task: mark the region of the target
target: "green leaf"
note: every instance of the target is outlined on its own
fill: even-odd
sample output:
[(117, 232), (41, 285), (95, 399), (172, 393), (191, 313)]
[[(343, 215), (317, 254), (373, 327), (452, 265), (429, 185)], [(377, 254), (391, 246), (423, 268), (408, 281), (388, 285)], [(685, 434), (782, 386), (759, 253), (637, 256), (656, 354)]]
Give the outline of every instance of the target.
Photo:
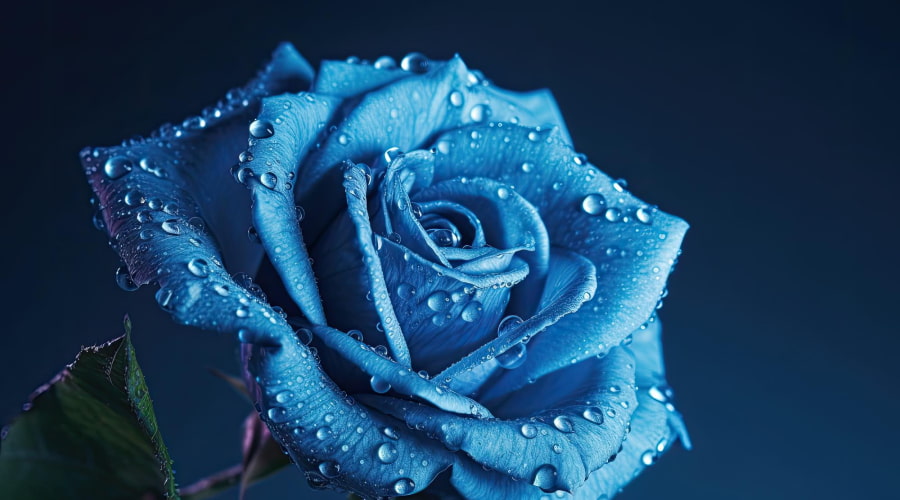
[(32, 395), (24, 410), (5, 431), (0, 450), (0, 497), (20, 499), (133, 499), (148, 500), (178, 497), (170, 458), (160, 435), (147, 388), (130, 340), (131, 323), (126, 315), (124, 335), (105, 344), (82, 349), (75, 361)]

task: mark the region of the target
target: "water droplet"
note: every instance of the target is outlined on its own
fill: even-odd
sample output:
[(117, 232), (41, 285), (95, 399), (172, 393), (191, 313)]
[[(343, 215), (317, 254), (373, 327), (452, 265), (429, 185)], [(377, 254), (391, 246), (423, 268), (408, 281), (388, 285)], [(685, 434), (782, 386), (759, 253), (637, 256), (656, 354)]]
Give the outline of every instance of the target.
[(204, 259), (196, 258), (189, 261), (187, 265), (190, 272), (195, 276), (203, 278), (208, 276), (210, 272), (210, 268), (208, 263)]
[(403, 57), (400, 65), (403, 70), (419, 74), (427, 72), (429, 65), (429, 60), (424, 54), (417, 52), (412, 52)]
[(427, 234), (434, 243), (440, 247), (458, 247), (461, 238), (453, 231), (445, 228), (440, 229), (431, 229), (427, 230)]
[(652, 222), (652, 218), (651, 209), (645, 206), (641, 206), (635, 211), (635, 215), (638, 221), (645, 224), (649, 224)]
[(491, 115), (492, 111), (490, 107), (484, 104), (477, 104), (470, 109), (469, 115), (472, 121), (478, 123), (482, 122), (488, 119)]
[(415, 295), (417, 291), (415, 287), (408, 283), (401, 283), (397, 288), (397, 292), (398, 296), (402, 299), (411, 299)]
[(173, 202), (168, 202), (163, 205), (162, 210), (166, 213), (170, 215), (177, 215), (179, 209), (177, 203)]
[(370, 380), (370, 385), (373, 391), (377, 393), (382, 394), (387, 392), (391, 389), (391, 385), (386, 381), (378, 377), (372, 376)]
[(171, 219), (164, 221), (161, 225), (162, 230), (167, 233), (171, 235), (180, 235), (182, 231), (177, 219)]
[(175, 305), (172, 300), (174, 293), (170, 290), (165, 288), (161, 288), (155, 293), (155, 298), (159, 306), (164, 310), (169, 311), (173, 309)]
[(451, 299), (449, 294), (445, 291), (440, 290), (431, 294), (427, 299), (427, 306), (434, 311), (439, 312), (445, 311), (451, 307)]
[(559, 415), (553, 419), (553, 424), (555, 428), (564, 433), (571, 433), (575, 432), (574, 425), (571, 419), (567, 416), (563, 415)]
[(582, 416), (587, 420), (595, 424), (601, 424), (605, 421), (602, 412), (598, 409), (593, 407), (589, 407), (583, 411)]
[(624, 192), (627, 186), (627, 181), (624, 179), (618, 179), (614, 181), (612, 185), (615, 190), (619, 192)]
[(497, 196), (501, 199), (506, 199), (509, 197), (510, 193), (509, 189), (505, 187), (499, 187), (497, 190)]
[(459, 316), (465, 321), (468, 322), (475, 322), (481, 317), (483, 309), (483, 305), (479, 301), (474, 300), (465, 305)]
[(526, 162), (522, 163), (521, 168), (523, 172), (528, 173), (532, 172), (534, 170), (535, 166), (533, 163), (529, 162)]
[(125, 194), (124, 199), (125, 204), (129, 206), (134, 206), (142, 204), (146, 201), (143, 194), (139, 191), (135, 190), (130, 190)]
[(116, 282), (120, 288), (126, 291), (133, 291), (138, 289), (140, 287), (133, 280), (126, 267), (122, 266), (117, 269), (115, 274)]
[(339, 144), (343, 145), (347, 145), (350, 141), (351, 140), (349, 136), (343, 133), (338, 136), (337, 140)]
[(587, 163), (587, 159), (586, 155), (580, 153), (573, 155), (573, 161), (576, 165), (581, 166)]
[(521, 342), (515, 344), (505, 351), (497, 355), (496, 356), (496, 360), (501, 367), (509, 370), (517, 368), (523, 364), (527, 358), (527, 347)]
[(235, 311), (235, 315), (240, 318), (244, 318), (249, 317), (250, 313), (249, 309), (245, 306), (244, 307), (243, 305), (238, 307)]
[(554, 443), (552, 446), (552, 451), (557, 454), (561, 454), (562, 452), (562, 447), (558, 444)]
[(385, 442), (378, 447), (376, 451), (377, 458), (383, 463), (388, 464), (392, 463), (396, 461), (399, 455), (397, 447), (393, 443)]
[(120, 156), (115, 156), (109, 158), (104, 165), (104, 172), (107, 177), (113, 180), (118, 179), (129, 173), (133, 168), (133, 162), (128, 158)]
[(464, 101), (462, 93), (458, 91), (454, 90), (448, 96), (450, 104), (455, 107), (461, 107)]
[(393, 488), (396, 493), (400, 495), (407, 495), (411, 493), (415, 489), (415, 485), (414, 481), (408, 478), (400, 478), (394, 483)]
[(611, 385), (608, 389), (609, 392), (615, 394), (616, 394), (621, 392), (621, 388), (619, 386), (615, 385)]
[(317, 439), (322, 440), (326, 440), (332, 436), (332, 432), (331, 428), (327, 426), (324, 426), (316, 430), (316, 435)]
[(641, 461), (645, 466), (649, 466), (653, 465), (656, 461), (657, 457), (655, 453), (651, 450), (646, 450), (641, 456)]
[(606, 200), (600, 193), (594, 193), (586, 196), (582, 202), (582, 209), (587, 213), (591, 215), (598, 215), (602, 213), (606, 206)]
[(152, 213), (148, 210), (139, 211), (136, 217), (137, 221), (141, 223), (145, 223), (152, 222)]
[(244, 151), (239, 154), (238, 159), (240, 163), (244, 163), (251, 162), (254, 158), (253, 154), (249, 151)]
[(326, 461), (319, 463), (318, 468), (319, 472), (324, 476), (328, 478), (332, 478), (336, 477), (340, 474), (341, 466), (335, 462)]
[(384, 151), (383, 157), (385, 161), (389, 164), (404, 155), (403, 151), (398, 147), (392, 147)]
[(296, 330), (295, 334), (299, 341), (304, 345), (309, 345), (313, 339), (313, 335), (312, 331), (306, 328), (300, 328)]
[(151, 229), (143, 229), (139, 234), (139, 238), (143, 240), (147, 240), (151, 239), (155, 236), (155, 232)]
[(397, 65), (395, 60), (389, 56), (381, 56), (374, 61), (373, 66), (376, 69), (396, 69)]
[(511, 315), (506, 317), (501, 320), (498, 326), (498, 335), (501, 336), (509, 334), (514, 328), (523, 323), (523, 320), (519, 316)]
[(291, 390), (286, 390), (280, 392), (275, 395), (275, 401), (280, 404), (284, 404), (289, 402), (295, 398), (295, 394)]
[(281, 407), (272, 407), (267, 411), (267, 415), (270, 421), (274, 423), (281, 423), (286, 422), (289, 418), (288, 412), (285, 408)]
[(270, 172), (265, 172), (260, 177), (260, 181), (262, 185), (270, 189), (274, 189), (277, 185), (278, 179), (274, 173)]
[(533, 424), (529, 423), (526, 423), (521, 426), (520, 431), (523, 436), (528, 439), (533, 439), (538, 435), (538, 431), (537, 427)]
[(616, 208), (609, 208), (604, 212), (604, 216), (608, 221), (613, 222), (620, 221), (622, 214), (620, 210)]
[(668, 443), (668, 442), (667, 438), (663, 437), (657, 443), (656, 447), (655, 447), (657, 452), (662, 454), (665, 450)]
[(258, 139), (262, 139), (270, 137), (274, 134), (274, 128), (272, 124), (266, 121), (256, 119), (251, 122), (249, 126), (249, 131), (251, 136)]
[(546, 492), (550, 492), (555, 490), (554, 486), (556, 482), (557, 471), (555, 467), (549, 464), (545, 464), (536, 469), (532, 483), (534, 485)]
[(554, 182), (551, 187), (554, 191), (558, 191), (562, 189), (563, 185), (563, 183), (558, 181), (556, 182)]
[(398, 440), (399, 439), (399, 435), (393, 427), (387, 426), (382, 429), (382, 433), (387, 437), (394, 440)]

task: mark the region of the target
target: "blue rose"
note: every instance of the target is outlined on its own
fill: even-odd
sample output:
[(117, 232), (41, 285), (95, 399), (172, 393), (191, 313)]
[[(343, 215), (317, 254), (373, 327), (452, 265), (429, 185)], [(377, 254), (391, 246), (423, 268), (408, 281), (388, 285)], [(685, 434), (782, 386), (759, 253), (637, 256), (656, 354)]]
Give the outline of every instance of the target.
[[(468, 498), (540, 498), (548, 492), (579, 499), (613, 495), (680, 438), (689, 445), (664, 377), (656, 309), (688, 225), (643, 202), (576, 153), (552, 96), (546, 91), (520, 93), (497, 89), (458, 57), (438, 63), (413, 52), (396, 65), (394, 59), (325, 61), (317, 74), (290, 44), (283, 44), (255, 79), (198, 115), (115, 147), (83, 150), (82, 163), (99, 203), (98, 222), (125, 263), (116, 276), (125, 289), (158, 284), (157, 303), (180, 323), (235, 335), (242, 343), (261, 419), (314, 486), (345, 489), (366, 497), (410, 495), (424, 490)], [(246, 276), (256, 273), (262, 260), (273, 277), (262, 287)]]

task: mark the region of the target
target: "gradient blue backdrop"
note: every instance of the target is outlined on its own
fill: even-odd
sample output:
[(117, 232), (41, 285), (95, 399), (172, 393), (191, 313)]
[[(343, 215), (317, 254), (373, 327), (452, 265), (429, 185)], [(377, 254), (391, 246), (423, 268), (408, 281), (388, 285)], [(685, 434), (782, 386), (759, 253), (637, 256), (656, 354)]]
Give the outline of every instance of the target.
[[(459, 51), (470, 67), (482, 69), (499, 85), (512, 89), (551, 88), (559, 101), (577, 147), (609, 174), (626, 178), (633, 192), (692, 223), (663, 311), (669, 377), (693, 436), (695, 451), (673, 450), (626, 490), (621, 499), (890, 498), (900, 445), (896, 364), (900, 336), (893, 317), (897, 294), (898, 87), (898, 15), (892, 3), (828, 2), (601, 2), (589, 8), (558, 0), (495, 5), (489, 2), (382, 2), (354, 0), (277, 8), (254, 3), (100, 8), (47, 0), (27, 3), (25, 14), (7, 15), (3, 36), (6, 139), (3, 158), (3, 340), (0, 349), (0, 419), (12, 417), (30, 392), (71, 360), (79, 347), (116, 337), (126, 311), (135, 322), (134, 339), (182, 485), (239, 461), (238, 429), (248, 409), (237, 396), (207, 373), (207, 366), (236, 371), (235, 341), (177, 326), (155, 305), (150, 288), (130, 294), (117, 289), (112, 276), (119, 261), (90, 223), (89, 191), (76, 157), (81, 146), (110, 144), (196, 112), (251, 76), (280, 40), (291, 40), (314, 64), (324, 58), (400, 56), (414, 49), (440, 59)], [(305, 481), (293, 469), (250, 491), (249, 499), (306, 497)]]

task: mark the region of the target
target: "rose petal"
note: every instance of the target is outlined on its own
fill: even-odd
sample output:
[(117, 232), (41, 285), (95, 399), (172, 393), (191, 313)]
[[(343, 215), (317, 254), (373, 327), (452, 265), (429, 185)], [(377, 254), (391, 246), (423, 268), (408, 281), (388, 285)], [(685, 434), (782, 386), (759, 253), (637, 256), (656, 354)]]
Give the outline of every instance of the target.
[[(595, 268), (591, 262), (578, 254), (553, 248), (550, 263), (544, 295), (540, 300), (541, 306), (538, 312), (505, 334), (486, 343), (437, 375), (438, 379), (443, 381), (456, 390), (467, 393), (481, 386), (485, 375), (494, 372), (482, 370), (485, 365), (493, 363), (494, 355), (505, 352), (522, 342), (533, 342), (533, 338), (546, 330), (555, 330), (555, 324), (564, 317), (576, 311), (588, 300), (592, 297), (596, 289)], [(511, 370), (505, 370), (499, 379), (504, 380), (509, 376), (506, 372), (515, 374), (514, 380), (519, 380), (521, 367)], [(534, 350), (533, 344), (529, 344), (527, 352), (541, 355)], [(558, 339), (554, 334), (543, 334)], [(529, 353), (526, 363), (533, 355)]]
[(305, 93), (297, 95), (283, 95), (265, 99), (259, 117), (250, 124), (250, 147), (238, 167), (237, 176), (251, 191), (253, 203), (253, 222), (270, 261), (281, 277), (286, 290), (310, 322), (324, 325), (325, 317), (299, 224), (293, 194), (293, 183), (302, 159), (316, 142), (339, 102), (333, 98)]
[(274, 438), (284, 447), (298, 466), (306, 472), (308, 481), (316, 487), (331, 485), (351, 490), (365, 496), (393, 496), (421, 491), (454, 460), (450, 453), (433, 441), (406, 429), (404, 425), (390, 417), (358, 405), (328, 378), (305, 346), (296, 341), (285, 341), (279, 349), (255, 346), (248, 364), (262, 389), (259, 403), (262, 417), (266, 422)]
[(222, 266), (219, 243), (229, 261), (229, 271), (250, 270), (258, 264), (260, 251), (249, 244), (244, 231), (236, 228), (249, 225), (249, 213), (234, 209), (234, 200), (243, 197), (228, 172), (246, 136), (246, 122), (253, 116), (261, 98), (268, 94), (283, 92), (309, 77), (308, 65), (290, 45), (282, 45), (276, 50), (272, 61), (260, 75), (244, 88), (230, 92), (228, 100), (200, 117), (186, 120), (183, 127), (165, 126), (149, 138), (132, 140), (120, 146), (104, 149), (84, 150), (82, 161), (90, 183), (99, 200), (105, 226), (127, 266), (134, 284), (158, 283), (161, 287), (156, 296), (159, 304), (179, 322), (211, 330), (234, 333), (242, 329), (264, 333), (279, 325), (278, 317), (265, 302), (238, 286)]
[(595, 358), (552, 374), (513, 395), (501, 408), (509, 414), (505, 419), (475, 419), (444, 413), (423, 405), (374, 396), (361, 396), (361, 400), (391, 415), (401, 418), (410, 425), (434, 435), (451, 450), (461, 450), (478, 463), (512, 477), (538, 486), (545, 491), (565, 490), (572, 491), (583, 483), (589, 474), (606, 463), (608, 457), (616, 453), (626, 432), (626, 427), (636, 402), (633, 386), (634, 368), (632, 357), (621, 348), (602, 359)]
[[(320, 65), (318, 74), (312, 88), (313, 92), (344, 98), (348, 98), (369, 92), (401, 79), (414, 75), (414, 73), (403, 70), (398, 66), (381, 68), (368, 64), (355, 63), (333, 60), (324, 60)], [(435, 72), (447, 63), (441, 62), (429, 61), (427, 72)]]
[[(451, 132), (438, 139), (434, 173), (435, 182), (460, 176), (481, 175), (499, 179), (514, 185), (517, 193), (534, 203), (549, 229), (550, 245), (569, 249), (590, 259), (597, 267), (597, 293), (592, 301), (573, 314), (562, 319), (554, 328), (554, 336), (537, 336), (530, 347), (531, 354), (523, 366), (503, 375), (516, 381), (506, 386), (509, 391), (552, 371), (603, 352), (620, 342), (648, 318), (656, 306), (688, 226), (684, 221), (647, 205), (624, 189), (623, 185), (602, 173), (571, 149), (556, 132), (497, 123), (492, 126), (478, 126)], [(470, 153), (473, 131), (478, 133), (478, 156), (473, 158)]]
[[(393, 146), (405, 151), (421, 148), (427, 141), (443, 131), (455, 129), (469, 123), (486, 121), (489, 117), (499, 120), (515, 120), (527, 125), (542, 125), (545, 119), (543, 112), (539, 118), (533, 117), (531, 109), (521, 108), (506, 98), (516, 93), (497, 93), (483, 85), (479, 85), (458, 55), (434, 71), (397, 80), (391, 84), (373, 90), (364, 96), (322, 144), (322, 148), (308, 159), (300, 173), (297, 195), (300, 205), (309, 205), (313, 199), (322, 206), (323, 217), (310, 218), (304, 227), (309, 238), (315, 241), (339, 210), (341, 205), (329, 201), (341, 199), (335, 186), (339, 185), (339, 175), (332, 167), (345, 160), (368, 163)], [(535, 100), (527, 98), (522, 103), (530, 106)]]

